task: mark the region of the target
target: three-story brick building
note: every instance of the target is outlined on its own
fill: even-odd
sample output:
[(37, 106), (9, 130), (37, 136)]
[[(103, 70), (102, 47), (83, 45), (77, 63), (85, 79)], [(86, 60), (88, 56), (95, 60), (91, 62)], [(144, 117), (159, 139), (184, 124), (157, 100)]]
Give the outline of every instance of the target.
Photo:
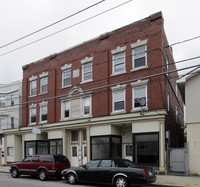
[(21, 127), (22, 136), (23, 156), (35, 153), (61, 153), (67, 155), (71, 162), (72, 166), (80, 165), (91, 159), (107, 157), (117, 157), (128, 158), (137, 164), (153, 165), (158, 167), (161, 172), (165, 170), (165, 153), (167, 145), (175, 147), (183, 145), (183, 132), (181, 128), (183, 125), (183, 104), (176, 86), (177, 72), (173, 73), (165, 73), (166, 71), (175, 70), (176, 66), (173, 63), (173, 55), (171, 50), (168, 45), (164, 30), (162, 13), (159, 12), (144, 19), (114, 31), (105, 34), (60, 53), (52, 55), (36, 62), (23, 66), (23, 88), (22, 129)]

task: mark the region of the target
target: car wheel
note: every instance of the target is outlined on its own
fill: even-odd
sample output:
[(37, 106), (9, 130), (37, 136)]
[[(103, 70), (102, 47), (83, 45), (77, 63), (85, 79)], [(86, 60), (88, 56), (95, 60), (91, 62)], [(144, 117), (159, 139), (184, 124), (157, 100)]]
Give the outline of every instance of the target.
[(128, 182), (126, 178), (122, 176), (120, 176), (116, 178), (114, 184), (115, 187), (127, 187), (128, 186)]
[(38, 175), (40, 180), (43, 181), (45, 181), (47, 178), (47, 174), (45, 170), (43, 169), (39, 171), (39, 175)]
[(75, 184), (77, 181), (76, 175), (73, 173), (69, 173), (67, 176), (67, 180), (69, 183), (70, 184)]
[(19, 177), (19, 173), (17, 169), (18, 168), (12, 168), (11, 174), (13, 178), (18, 178)]

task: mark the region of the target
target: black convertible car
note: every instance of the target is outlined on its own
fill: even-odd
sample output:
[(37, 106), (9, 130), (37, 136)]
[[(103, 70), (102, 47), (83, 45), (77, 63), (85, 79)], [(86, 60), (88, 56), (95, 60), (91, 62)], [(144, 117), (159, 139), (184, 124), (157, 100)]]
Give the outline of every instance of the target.
[(68, 183), (73, 184), (77, 182), (95, 183), (104, 184), (111, 184), (117, 187), (125, 187), (133, 185), (143, 185), (155, 182), (156, 178), (154, 170), (150, 168), (139, 168), (135, 167), (133, 163), (129, 160), (125, 159), (94, 159), (96, 160), (92, 160), (86, 164), (79, 168), (72, 168), (66, 169), (62, 171), (62, 176), (66, 179)]

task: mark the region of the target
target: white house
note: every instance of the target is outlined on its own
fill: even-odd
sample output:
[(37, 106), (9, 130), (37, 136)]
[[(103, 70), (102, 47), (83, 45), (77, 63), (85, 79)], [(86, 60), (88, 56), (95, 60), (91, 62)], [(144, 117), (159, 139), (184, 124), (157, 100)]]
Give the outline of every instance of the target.
[(186, 77), (185, 81), (178, 83), (178, 85), (181, 91), (182, 95), (185, 100), (186, 112), (187, 135), (187, 139), (189, 150), (189, 174), (200, 174), (200, 164), (200, 111), (200, 70), (193, 73)]
[(21, 160), (21, 157), (19, 153), (21, 150), (19, 146), (18, 148), (19, 143), (21, 146), (21, 140), (15, 133), (15, 135), (11, 133), (10, 135), (5, 136), (4, 131), (7, 130), (11, 132), (14, 131), (18, 130), (18, 129), (21, 125), (21, 93), (22, 88), (21, 81), (17, 81), (9, 84), (0, 84), (0, 165), (4, 165), (6, 163), (10, 163), (16, 161)]

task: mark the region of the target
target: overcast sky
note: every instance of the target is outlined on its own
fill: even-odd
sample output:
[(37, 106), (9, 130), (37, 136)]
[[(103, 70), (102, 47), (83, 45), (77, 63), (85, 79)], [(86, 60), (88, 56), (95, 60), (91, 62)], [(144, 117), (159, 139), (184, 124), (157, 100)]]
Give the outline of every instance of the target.
[[(0, 49), (0, 84), (7, 84), (18, 80), (22, 80), (22, 66), (39, 60), (52, 54), (60, 52), (105, 33), (111, 31), (147, 17), (157, 12), (162, 11), (164, 19), (164, 25), (169, 44), (171, 44), (198, 36), (200, 35), (200, 23), (198, 19), (200, 16), (200, 0), (133, 0), (119, 7), (80, 24), (77, 23), (81, 22), (96, 15), (123, 3), (129, 0), (106, 0), (90, 9), (57, 24), (25, 39)], [(40, 29), (77, 12), (102, 0), (0, 0), (0, 47)], [(177, 45), (173, 47), (174, 59), (178, 61), (195, 57), (200, 55), (200, 38), (195, 40)], [(65, 28), (69, 28), (64, 31), (15, 51), (9, 52), (14, 50)], [(200, 59), (191, 61), (187, 61), (176, 66), (180, 68), (195, 64), (200, 64)], [(77, 25), (72, 27), (70, 26), (77, 24)]]

